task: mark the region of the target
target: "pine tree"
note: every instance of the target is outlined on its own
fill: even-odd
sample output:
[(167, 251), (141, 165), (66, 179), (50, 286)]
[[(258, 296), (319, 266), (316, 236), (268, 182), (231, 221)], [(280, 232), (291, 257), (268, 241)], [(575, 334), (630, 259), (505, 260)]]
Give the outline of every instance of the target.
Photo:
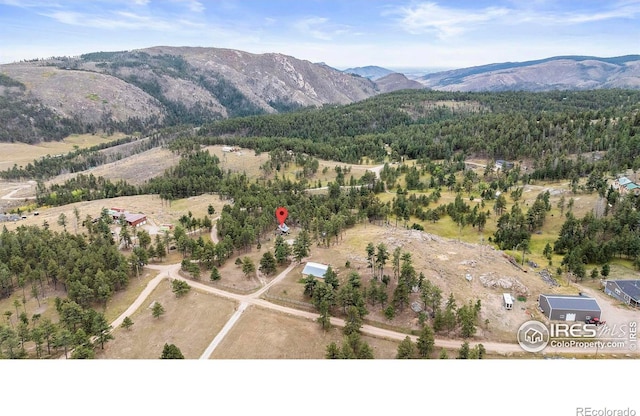
[(434, 333), (431, 327), (426, 324), (422, 329), (420, 335), (417, 340), (416, 344), (419, 356), (423, 358), (429, 358), (434, 350), (435, 342), (434, 337)]
[(128, 330), (132, 327), (134, 323), (129, 316), (125, 317), (121, 325), (122, 328)]
[(154, 302), (152, 309), (152, 314), (154, 318), (158, 318), (165, 313), (165, 309), (164, 308), (158, 301)]
[(217, 267), (214, 266), (211, 271), (210, 278), (211, 281), (216, 281), (221, 279), (221, 276), (219, 271)]
[(182, 359), (186, 358), (184, 356), (178, 347), (173, 344), (169, 344), (165, 343), (163, 349), (160, 359)]
[(410, 359), (414, 358), (415, 350), (415, 346), (413, 342), (407, 335), (404, 340), (399, 344), (396, 357), (398, 359)]

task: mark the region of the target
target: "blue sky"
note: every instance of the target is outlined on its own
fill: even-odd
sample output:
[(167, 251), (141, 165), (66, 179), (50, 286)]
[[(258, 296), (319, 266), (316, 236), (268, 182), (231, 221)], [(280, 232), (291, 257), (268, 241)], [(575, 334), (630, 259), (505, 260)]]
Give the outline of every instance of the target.
[(46, 0), (0, 0), (0, 63), (55, 56), (77, 55), (89, 52), (129, 50), (161, 45), (232, 48), (254, 53), (278, 52), (314, 62), (324, 62), (339, 69), (376, 64), (391, 69), (410, 68), (457, 68), (498, 62), (531, 60), (560, 55), (592, 55), (606, 57), (640, 53), (640, 0), (526, 0), (485, 1), (481, 0), (436, 1), (348, 0), (200, 0)]

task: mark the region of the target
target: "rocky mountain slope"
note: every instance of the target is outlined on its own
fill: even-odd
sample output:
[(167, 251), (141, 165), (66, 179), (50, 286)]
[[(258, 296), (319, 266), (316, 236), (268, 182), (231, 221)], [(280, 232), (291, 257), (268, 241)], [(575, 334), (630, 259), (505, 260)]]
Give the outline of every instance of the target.
[(345, 69), (343, 72), (358, 75), (375, 81), (381, 78), (394, 73), (395, 72), (382, 67), (376, 66), (366, 66), (364, 67), (358, 67)]
[[(301, 107), (353, 103), (380, 93), (376, 84), (369, 79), (342, 72), (326, 65), (316, 64), (277, 53), (255, 54), (230, 49), (175, 47), (154, 47), (140, 50), (119, 52), (99, 52), (78, 56), (0, 65), (0, 124), (7, 126), (14, 125), (25, 131), (24, 114), (4, 110), (12, 108), (23, 108), (23, 113), (41, 109), (47, 113), (47, 119), (56, 118), (75, 121), (70, 130), (116, 129), (130, 132), (179, 123), (197, 123), (237, 116), (278, 112)], [(36, 120), (31, 122), (31, 133), (47, 141), (53, 133), (51, 129)], [(4, 136), (22, 136), (16, 130)]]
[(407, 89), (422, 89), (426, 88), (419, 82), (408, 78), (403, 74), (397, 73), (391, 73), (387, 75), (377, 79), (376, 82), (377, 86), (381, 93), (389, 92)]
[(453, 91), (492, 91), (519, 90), (538, 91), (564, 89), (640, 88), (640, 55), (609, 58), (570, 56), (516, 63), (503, 63), (432, 73), (416, 79), (375, 66), (365, 67), (342, 71), (321, 63), (314, 63), (278, 53), (254, 54), (232, 49), (158, 46), (139, 50), (115, 52), (97, 52), (74, 57), (62, 57), (0, 65), (0, 141), (38, 142), (44, 140), (58, 140), (70, 134), (97, 131), (147, 132), (155, 128), (187, 123), (198, 124), (231, 117), (281, 112), (303, 107), (354, 103), (378, 94), (399, 90), (424, 88)]
[(428, 74), (418, 80), (426, 87), (437, 90), (456, 91), (501, 91), (516, 90), (537, 91), (612, 88), (640, 88), (640, 54), (619, 57), (605, 58), (582, 56), (573, 56), (555, 57), (536, 61), (500, 63)]

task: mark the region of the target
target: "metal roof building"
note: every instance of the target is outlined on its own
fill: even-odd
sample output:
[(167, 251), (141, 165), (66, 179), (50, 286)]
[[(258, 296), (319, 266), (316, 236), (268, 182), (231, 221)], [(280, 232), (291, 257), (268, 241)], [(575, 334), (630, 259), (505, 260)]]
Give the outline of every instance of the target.
[(604, 283), (604, 292), (613, 297), (632, 306), (640, 306), (640, 280), (606, 280)]
[(311, 262), (307, 262), (302, 272), (303, 275), (311, 275), (319, 278), (323, 278), (328, 269), (328, 265), (317, 263)]
[(601, 318), (601, 310), (596, 299), (587, 296), (575, 295), (563, 295), (541, 294), (539, 297), (539, 308), (549, 320), (574, 321), (584, 321), (593, 318)]

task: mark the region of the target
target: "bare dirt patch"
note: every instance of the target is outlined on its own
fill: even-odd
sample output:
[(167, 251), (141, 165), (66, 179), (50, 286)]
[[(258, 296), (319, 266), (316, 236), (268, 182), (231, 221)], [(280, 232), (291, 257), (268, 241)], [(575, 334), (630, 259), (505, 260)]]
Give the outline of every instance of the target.
[(207, 151), (212, 155), (216, 155), (219, 159), (221, 163), (221, 168), (225, 171), (229, 170), (236, 173), (246, 173), (249, 178), (257, 178), (261, 176), (260, 166), (270, 159), (268, 153), (263, 153), (256, 155), (254, 150), (242, 148), (232, 152), (223, 152), (224, 146), (215, 146), (207, 146), (202, 149)]

